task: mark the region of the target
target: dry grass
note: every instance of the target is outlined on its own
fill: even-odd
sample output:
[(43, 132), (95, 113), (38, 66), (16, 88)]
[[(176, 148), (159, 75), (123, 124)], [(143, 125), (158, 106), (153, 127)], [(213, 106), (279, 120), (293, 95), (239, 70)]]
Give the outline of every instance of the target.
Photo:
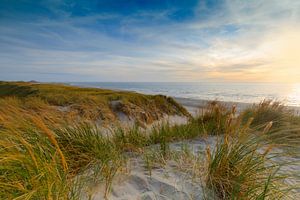
[(295, 115), (293, 111), (289, 109), (279, 102), (274, 102), (270, 100), (265, 100), (261, 102), (261, 103), (250, 108), (241, 113), (241, 117), (244, 124), (251, 118), (253, 118), (252, 124), (251, 122), (250, 127), (256, 129), (263, 130), (268, 123), (272, 122), (272, 127), (268, 134), (268, 138), (279, 144), (283, 146), (288, 146), (292, 147), (300, 144), (300, 117)]
[[(272, 149), (282, 146), (273, 141), (280, 140), (282, 144), (293, 146), (295, 144), (291, 140), (298, 137), (297, 129), (291, 129), (291, 124), (296, 127), (298, 123), (298, 118), (284, 111), (281, 106), (262, 103), (258, 108), (254, 108), (237, 117), (234, 108), (228, 109), (217, 102), (213, 102), (209, 104), (204, 115), (190, 120), (188, 124), (171, 126), (166, 124), (156, 127), (146, 134), (138, 126), (131, 129), (113, 129), (110, 134), (106, 134), (97, 126), (90, 123), (78, 123), (78, 116), (83, 118), (98, 117), (97, 105), (101, 107), (101, 115), (109, 116), (106, 112), (113, 112), (107, 101), (122, 100), (124, 112), (130, 112), (134, 115), (141, 110), (136, 110), (136, 106), (146, 112), (161, 110), (165, 113), (171, 114), (178, 113), (184, 114), (184, 110), (171, 99), (160, 96), (149, 96), (132, 93), (115, 92), (107, 90), (87, 89), (58, 85), (19, 83), (9, 83), (1, 82), (0, 89), (0, 199), (80, 199), (80, 187), (86, 183), (76, 183), (76, 177), (83, 175), (88, 171), (92, 171), (92, 176), (104, 183), (106, 187), (103, 195), (107, 197), (111, 189), (114, 176), (119, 173), (126, 162), (126, 152), (134, 152), (144, 156), (145, 164), (151, 175), (151, 169), (158, 161), (163, 163), (168, 159), (175, 159), (185, 165), (184, 169), (194, 177), (206, 174), (205, 185), (213, 191), (220, 199), (272, 199), (286, 196), (288, 189), (283, 183), (286, 174), (278, 173), (279, 165), (271, 163)], [(207, 149), (206, 164), (198, 157), (183, 149), (182, 154), (171, 155), (168, 143), (197, 137), (209, 134), (217, 135), (221, 138), (214, 149)], [(77, 108), (67, 114), (57, 110), (57, 106), (69, 106)], [(159, 144), (155, 154), (147, 152), (146, 148), (154, 144)], [(96, 107), (96, 111), (88, 110)], [(271, 126), (272, 122), (276, 127)]]
[(1, 136), (0, 145), (0, 199), (67, 199), (70, 188), (71, 181), (68, 178), (68, 171), (64, 155), (62, 154), (55, 138), (49, 130), (44, 128), (42, 124), (37, 124), (37, 121), (32, 120), (32, 116), (25, 113), (6, 111), (0, 110), (0, 138)]
[[(132, 92), (105, 90), (107, 89), (87, 88), (83, 88), (58, 84), (50, 84), (19, 82), (0, 82), (0, 97), (2, 98), (13, 97), (19, 101), (19, 107), (35, 112), (43, 116), (47, 113), (51, 112), (51, 115), (59, 115), (71, 121), (77, 120), (84, 121), (101, 121), (103, 125), (115, 122), (118, 120), (117, 112), (122, 112), (142, 125), (145, 123), (151, 123), (155, 120), (161, 119), (165, 115), (178, 115), (189, 116), (188, 112), (180, 105), (171, 98), (160, 95), (145, 95)], [(113, 101), (117, 102), (117, 105), (113, 106)]]
[(235, 115), (235, 107), (232, 108), (232, 111), (228, 110), (225, 105), (217, 101), (210, 101), (212, 102), (208, 102), (208, 103), (203, 114), (198, 117), (198, 121), (203, 124), (203, 128), (204, 128), (206, 132), (212, 135), (224, 134), (227, 124), (227, 120), (231, 115)]
[(251, 106), (253, 107), (247, 109), (242, 113), (244, 122), (247, 122), (249, 118), (253, 118), (253, 120), (251, 124), (252, 127), (263, 126), (271, 121), (273, 122), (273, 126), (272, 127), (273, 129), (284, 125), (288, 119), (292, 114), (284, 105), (279, 102), (274, 102), (270, 100), (264, 100), (257, 105)]
[[(278, 149), (282, 146), (269, 139), (276, 135), (278, 139), (287, 142), (284, 135), (275, 130), (271, 131), (273, 123), (272, 121), (267, 122), (268, 118), (263, 117), (261, 120), (264, 122), (265, 126), (259, 129), (250, 128), (253, 123), (260, 123), (254, 118), (250, 118), (245, 122), (244, 114), (237, 118), (233, 117), (235, 113), (233, 108), (233, 112), (224, 119), (225, 122), (224, 131), (214, 150), (207, 148), (207, 172), (206, 185), (214, 191), (222, 199), (287, 199), (294, 198), (289, 196), (290, 188), (299, 186), (286, 185), (285, 180), (289, 177), (295, 177), (295, 174), (291, 174), (288, 170), (281, 173), (279, 173), (281, 167), (287, 165), (299, 165), (299, 163), (289, 163), (289, 161), (281, 162), (273, 162), (280, 159), (288, 154), (282, 153), (273, 153), (273, 149)], [(259, 111), (266, 108), (264, 103), (259, 105)], [(276, 109), (277, 113), (280, 107), (277, 105), (269, 109)]]

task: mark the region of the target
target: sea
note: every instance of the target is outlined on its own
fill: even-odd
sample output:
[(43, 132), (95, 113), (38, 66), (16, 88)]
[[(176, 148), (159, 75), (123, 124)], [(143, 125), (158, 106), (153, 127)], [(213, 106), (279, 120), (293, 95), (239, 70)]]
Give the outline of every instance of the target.
[(232, 83), (224, 82), (226, 83), (216, 82), (73, 82), (68, 84), (84, 87), (90, 87), (110, 89), (118, 90), (133, 91), (146, 94), (161, 94), (174, 97), (186, 98), (204, 100), (213, 100), (248, 103), (257, 103), (265, 99), (283, 102), (286, 105), (300, 107), (300, 83), (296, 84), (268, 83)]

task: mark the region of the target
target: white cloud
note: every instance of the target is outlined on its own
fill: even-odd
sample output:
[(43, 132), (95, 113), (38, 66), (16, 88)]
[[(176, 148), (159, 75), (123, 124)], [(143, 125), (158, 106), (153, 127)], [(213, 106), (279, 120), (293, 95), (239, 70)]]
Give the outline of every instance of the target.
[[(296, 28), (299, 24), (300, 18), (300, 1), (259, 0), (255, 1), (246, 1), (228, 0), (220, 8), (206, 18), (183, 23), (176, 23), (172, 22), (160, 24), (158, 22), (167, 20), (168, 12), (158, 13), (139, 13), (121, 20), (120, 37), (113, 37), (99, 30), (91, 29), (86, 27), (102, 20), (115, 19), (119, 17), (115, 15), (97, 15), (85, 17), (70, 18), (68, 13), (63, 13), (59, 21), (55, 20), (43, 19), (32, 22), (13, 24), (7, 23), (0, 27), (0, 59), (1, 79), (7, 79), (8, 74), (23, 73), (28, 77), (32, 74), (62, 73), (58, 80), (65, 78), (71, 80), (94, 81), (200, 81), (213, 79), (243, 81), (272, 81), (276, 77), (277, 82), (281, 76), (291, 76), (290, 80), (296, 81), (299, 71), (300, 61), (291, 56), (290, 51), (297, 52), (299, 45), (295, 45), (300, 37)], [(149, 25), (142, 18), (152, 17), (158, 23)], [(209, 9), (200, 3), (195, 12), (202, 12)], [(284, 49), (285, 55), (277, 53)], [(295, 61), (286, 63), (287, 58)], [(286, 37), (294, 37), (297, 39), (286, 39)], [(126, 39), (121, 39), (123, 34)], [(286, 77), (281, 79), (286, 82)], [(56, 80), (55, 75), (52, 80)]]

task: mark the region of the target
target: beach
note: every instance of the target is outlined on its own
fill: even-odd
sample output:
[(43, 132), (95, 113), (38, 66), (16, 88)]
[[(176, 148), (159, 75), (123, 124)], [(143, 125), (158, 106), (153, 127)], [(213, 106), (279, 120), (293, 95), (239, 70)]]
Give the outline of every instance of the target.
[[(213, 148), (216, 142), (216, 137), (209, 137), (172, 143), (170, 145), (171, 150), (175, 153), (181, 154), (183, 148), (186, 147), (186, 151), (190, 151), (191, 155), (189, 163), (183, 163), (183, 160), (172, 160), (166, 161), (160, 160), (156, 160), (151, 169), (147, 168), (144, 157), (139, 155), (131, 154), (130, 159), (125, 172), (116, 176), (112, 184), (111, 192), (108, 199), (115, 200), (180, 200), (191, 199), (200, 200), (208, 198), (209, 191), (202, 191), (205, 189), (201, 179), (192, 177), (204, 166), (195, 158), (199, 158), (205, 155), (207, 145)], [(93, 193), (93, 200), (105, 199), (103, 196), (105, 188), (103, 184), (96, 184), (91, 181), (91, 184), (85, 193), (82, 197), (84, 199), (89, 199), (88, 194)], [(153, 146), (148, 148), (149, 152), (153, 153), (153, 151), (159, 151), (159, 146)], [(216, 198), (212, 193), (210, 198)]]
[[(182, 160), (169, 160), (161, 163), (157, 160), (150, 172), (145, 163), (145, 159), (143, 156), (132, 154), (129, 160), (128, 167), (125, 173), (118, 176), (114, 179), (109, 199), (116, 200), (123, 200), (127, 199), (134, 200), (173, 200), (193, 199), (197, 200), (208, 199), (219, 199), (203, 184), (203, 180), (193, 178), (193, 173), (200, 173), (195, 171), (205, 167), (204, 163), (197, 163), (197, 158), (204, 158), (206, 153), (207, 148), (214, 149), (219, 137), (207, 136), (195, 139), (178, 142), (170, 143), (170, 149), (174, 152), (181, 152), (184, 150), (190, 152), (195, 162), (189, 163), (185, 165)], [(192, 116), (202, 115), (206, 110), (207, 104), (211, 101), (205, 100), (199, 100), (187, 98), (173, 98), (179, 103), (187, 109)], [(300, 157), (283, 157), (276, 158), (271, 162), (276, 162), (279, 164), (287, 162), (295, 163), (290, 166), (284, 166), (282, 170), (290, 171), (296, 174), (300, 174), (300, 166), (296, 164), (300, 162)], [(250, 103), (230, 102), (222, 102), (220, 103), (229, 109), (234, 106), (237, 108), (237, 114), (239, 114), (248, 108), (250, 108), (255, 105)], [(105, 186), (102, 184), (97, 185), (90, 184), (94, 195), (92, 199), (105, 199), (103, 196)], [(187, 123), (187, 119), (177, 116), (175, 121), (173, 116), (155, 123), (170, 123), (176, 125)], [(291, 187), (300, 184), (300, 179), (292, 179), (286, 181)], [(299, 107), (286, 107), (299, 114)], [(148, 148), (158, 152), (159, 147), (155, 145)], [(300, 197), (299, 191), (291, 198), (295, 199)], [(83, 198), (88, 199), (85, 195)], [(202, 174), (203, 178), (206, 176)], [(281, 151), (279, 148), (277, 151)]]
[(128, 1), (122, 0), (3, 0), (0, 6), (0, 200), (300, 200), (300, 0), (256, 0), (252, 1), (234, 0), (132, 0)]
[[(213, 100), (203, 100), (188, 98), (184, 98), (174, 97), (175, 100), (183, 106), (194, 116), (198, 115), (196, 114), (201, 114), (202, 110), (206, 107), (208, 103), (212, 101)], [(239, 113), (243, 111), (248, 108), (250, 108), (255, 105), (257, 105), (261, 102), (251, 103), (236, 102), (228, 101), (219, 101), (220, 103), (228, 108), (230, 108), (236, 105), (237, 113)], [(298, 106), (285, 106), (287, 109), (293, 111), (296, 115), (300, 115), (300, 107)]]
[(265, 99), (279, 101), (288, 106), (300, 106), (299, 91), (299, 86), (296, 84), (264, 83), (247, 83), (209, 82), (72, 82), (67, 84), (83, 87), (105, 88), (107, 89), (127, 91), (134, 91), (140, 93), (153, 95), (158, 94), (169, 96), (180, 99), (189, 99), (202, 101), (203, 100), (210, 100), (208, 101), (216, 100), (224, 102), (230, 102), (251, 103), (249, 104), (258, 103)]
[[(259, 193), (264, 191), (265, 184), (280, 184), (280, 189), (271, 188), (269, 193), (275, 197), (282, 189), (291, 188), (292, 198), (297, 199), (300, 191), (294, 188), (300, 184), (299, 179), (293, 174), (300, 174), (299, 141), (299, 130), (300, 118), (296, 115), (300, 108), (288, 107), (268, 101), (256, 104), (225, 101), (216, 101), (212, 104), (207, 100), (144, 94), (131, 91), (79, 87), (61, 84), (21, 82), (0, 82), (0, 121), (1, 147), (6, 153), (1, 155), (5, 161), (3, 172), (9, 174), (2, 183), (6, 191), (0, 194), (8, 198), (21, 194), (34, 195), (38, 198), (49, 193), (65, 195), (66, 199), (71, 194), (75, 199), (92, 200), (106, 199), (121, 200), (218, 199), (225, 195), (229, 197), (236, 194), (231, 189), (241, 185), (245, 191), (255, 190)], [(9, 187), (23, 177), (23, 187), (30, 185), (28, 192)], [(245, 176), (241, 177), (235, 170), (241, 171)], [(269, 180), (270, 174), (274, 174), (274, 179)], [(20, 158), (15, 161), (15, 154)]]

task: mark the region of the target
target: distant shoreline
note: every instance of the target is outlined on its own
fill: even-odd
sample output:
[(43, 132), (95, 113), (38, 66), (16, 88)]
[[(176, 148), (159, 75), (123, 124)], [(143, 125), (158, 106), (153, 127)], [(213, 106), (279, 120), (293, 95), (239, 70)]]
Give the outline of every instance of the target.
[(270, 84), (252, 83), (254, 84), (241, 83), (240, 85), (231, 83), (226, 83), (222, 84), (218, 83), (172, 83), (161, 83), (153, 82), (149, 83), (139, 82), (83, 82), (79, 83), (74, 82), (65, 84), (83, 87), (91, 87), (115, 90), (120, 91), (131, 91), (151, 95), (157, 95), (159, 94), (169, 96), (178, 99), (191, 99), (199, 101), (206, 100), (217, 100), (225, 102), (236, 102), (236, 104), (243, 105), (258, 103), (264, 99), (269, 99), (282, 102), (284, 104), (292, 108), (295, 107), (300, 107), (300, 103), (298, 99), (298, 93), (295, 86), (274, 83)]
[[(189, 97), (183, 97), (169, 96), (173, 98), (184, 107), (186, 108), (188, 112), (194, 116), (203, 108), (207, 105), (208, 102), (213, 101), (213, 100), (198, 99)], [(133, 90), (121, 89), (115, 89), (103, 87), (95, 86), (88, 84), (83, 84), (87, 82), (82, 82), (82, 85), (77, 84), (73, 82), (62, 82), (58, 84), (62, 84), (71, 86), (75, 86), (83, 88), (92, 88), (105, 89), (112, 90), (118, 92), (131, 92), (148, 95), (161, 95), (168, 96), (170, 95), (160, 94), (153, 94), (141, 92)], [(237, 112), (240, 112), (256, 104), (257, 104), (261, 103), (259, 102), (248, 103), (244, 102), (228, 101), (220, 100), (216, 99), (214, 99), (223, 104), (227, 107), (232, 107), (234, 104), (237, 108)], [(287, 109), (293, 110), (296, 115), (300, 116), (300, 106), (292, 106), (286, 105)], [(30, 82), (39, 83), (41, 82), (31, 81)], [(48, 83), (52, 84), (54, 83), (50, 82)]]
[[(194, 116), (203, 108), (207, 105), (207, 103), (211, 101), (212, 100), (196, 99), (191, 98), (175, 97), (171, 97), (173, 98), (179, 103), (183, 106)], [(232, 101), (221, 101), (217, 100), (226, 106), (227, 107), (231, 107), (234, 105), (236, 106), (237, 110), (238, 113), (256, 104), (259, 104), (259, 102), (253, 103), (236, 102)], [(300, 107), (294, 106), (286, 106), (288, 109), (293, 110), (295, 114), (300, 116)]]

